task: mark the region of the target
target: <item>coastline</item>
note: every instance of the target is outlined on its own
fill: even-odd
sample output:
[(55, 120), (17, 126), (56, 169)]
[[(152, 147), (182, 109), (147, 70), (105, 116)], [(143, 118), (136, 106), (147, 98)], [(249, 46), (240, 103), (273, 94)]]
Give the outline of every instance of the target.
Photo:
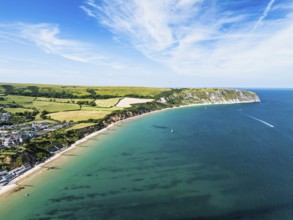
[(14, 179), (7, 185), (0, 188), (0, 199), (3, 199), (25, 187), (25, 186), (21, 184), (23, 181), (28, 179), (29, 178), (33, 178), (44, 171), (48, 170), (48, 167), (44, 167), (47, 165), (57, 160), (62, 158), (62, 154), (72, 150), (81, 144), (100, 134), (105, 132), (112, 127), (120, 123), (123, 123), (128, 120), (132, 120), (150, 114), (157, 113), (162, 111), (171, 110), (179, 108), (194, 107), (199, 106), (220, 105), (235, 104), (239, 104), (258, 103), (254, 101), (244, 101), (242, 102), (229, 102), (209, 103), (205, 103), (191, 104), (162, 109), (149, 112), (134, 116), (113, 123), (102, 129), (92, 133), (77, 141), (65, 149), (59, 152), (42, 163), (39, 164), (35, 166), (31, 169)]

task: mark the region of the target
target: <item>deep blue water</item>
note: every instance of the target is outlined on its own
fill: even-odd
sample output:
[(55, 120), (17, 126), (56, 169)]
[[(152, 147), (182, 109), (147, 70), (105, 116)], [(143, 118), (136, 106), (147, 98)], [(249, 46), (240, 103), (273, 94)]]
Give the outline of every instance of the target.
[[(181, 108), (152, 114), (124, 123), (101, 137), (90, 142), (80, 155), (58, 169), (46, 174), (47, 178), (13, 196), (6, 201), (9, 206), (0, 206), (0, 219), (158, 219), (245, 220), (272, 219), (293, 220), (293, 90), (256, 90), (262, 101), (261, 103), (253, 104), (222, 105)], [(31, 197), (23, 197), (24, 193), (30, 193)], [(14, 213), (15, 208), (20, 211)]]

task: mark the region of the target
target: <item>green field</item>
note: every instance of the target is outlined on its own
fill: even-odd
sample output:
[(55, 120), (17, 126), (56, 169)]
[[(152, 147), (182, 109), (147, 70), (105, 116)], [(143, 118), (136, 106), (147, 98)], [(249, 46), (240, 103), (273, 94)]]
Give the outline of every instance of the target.
[(8, 112), (13, 114), (17, 113), (32, 112), (35, 110), (24, 108), (4, 108), (4, 110)]
[(39, 97), (38, 97), (36, 100), (36, 101), (40, 101), (53, 102), (66, 103), (70, 103), (73, 101), (70, 99), (54, 98)]
[(71, 103), (86, 102), (92, 102), (95, 100), (93, 99), (74, 99), (58, 98), (49, 98), (43, 97), (39, 97), (35, 100), (38, 101), (54, 102), (61, 103)]
[(8, 95), (6, 96), (1, 96), (5, 99), (4, 101), (0, 100), (0, 104), (7, 104), (16, 103), (20, 105), (28, 104), (33, 102), (35, 99), (35, 97), (24, 96), (12, 95)]
[(59, 112), (66, 111), (79, 110), (80, 108), (81, 107), (77, 104), (60, 103), (56, 102), (37, 101), (36, 101), (35, 101), (30, 105), (29, 105), (24, 106), (29, 108), (29, 107), (38, 109), (40, 111), (45, 111), (43, 110), (50, 112)]
[(73, 104), (74, 103), (83, 102), (93, 102), (96, 100), (94, 99), (72, 99)]
[(0, 91), (3, 91), (2, 85), (8, 85), (13, 86), (13, 91), (20, 94), (25, 92), (29, 94), (31, 92), (28, 87), (38, 87), (38, 93), (54, 94), (58, 93), (61, 94), (70, 94), (77, 97), (88, 96), (92, 94), (88, 90), (92, 90), (98, 95), (104, 96), (105, 95), (110, 96), (121, 97), (125, 97), (130, 95), (150, 97), (153, 97), (163, 92), (170, 91), (170, 88), (159, 88), (137, 87), (129, 87), (99, 86), (67, 86), (57, 85), (35, 84), (26, 84), (4, 83), (0, 83)]
[(50, 118), (55, 120), (62, 121), (68, 121), (73, 120), (71, 121), (77, 122), (86, 120), (91, 119), (100, 119), (107, 115), (111, 113), (110, 111), (68, 111), (66, 112), (62, 112), (52, 113), (48, 115)]

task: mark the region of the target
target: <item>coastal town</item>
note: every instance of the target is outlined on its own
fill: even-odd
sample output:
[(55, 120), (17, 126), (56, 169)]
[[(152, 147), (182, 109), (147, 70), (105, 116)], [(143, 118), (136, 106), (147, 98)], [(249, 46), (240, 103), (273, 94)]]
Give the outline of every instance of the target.
[[(24, 143), (29, 140), (37, 137), (42, 136), (50, 132), (53, 132), (63, 128), (68, 128), (75, 124), (72, 121), (68, 122), (45, 122), (47, 121), (41, 122), (32, 122), (10, 125), (4, 125), (13, 115), (9, 113), (0, 113), (0, 149), (2, 149), (1, 156), (0, 160), (5, 158), (5, 154), (9, 154), (9, 149), (16, 148), (21, 148)], [(8, 184), (14, 179), (19, 176), (33, 167), (30, 163), (26, 163), (21, 166), (16, 168), (9, 171), (5, 170), (0, 171), (0, 187)], [(55, 153), (64, 146), (54, 146), (50, 150), (51, 155)], [(4, 151), (6, 148), (7, 152)]]

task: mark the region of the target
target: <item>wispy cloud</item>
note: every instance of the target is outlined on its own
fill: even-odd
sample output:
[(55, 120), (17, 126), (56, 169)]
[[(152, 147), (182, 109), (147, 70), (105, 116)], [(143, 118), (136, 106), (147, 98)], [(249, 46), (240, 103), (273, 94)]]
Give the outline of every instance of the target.
[(71, 60), (79, 62), (88, 63), (93, 62), (97, 60), (105, 59), (105, 57), (100, 55), (96, 52), (91, 49), (91, 45), (76, 40), (68, 39), (60, 37), (60, 29), (58, 25), (42, 23), (42, 24), (13, 23), (12, 23), (8, 24), (0, 24), (1, 32), (0, 38), (16, 41), (19, 43), (27, 44), (29, 42), (36, 46), (48, 54), (52, 54), (60, 56), (65, 58)]
[[(178, 73), (194, 74), (226, 75), (232, 76), (239, 72), (243, 73), (242, 77), (249, 77), (256, 73), (276, 70), (280, 59), (288, 66), (293, 67), (289, 57), (281, 54), (277, 62), (273, 54), (276, 49), (288, 54), (288, 46), (292, 32), (292, 10), (286, 11), (280, 7), (274, 19), (266, 19), (276, 2), (272, 0), (268, 3), (251, 1), (237, 1), (229, 3), (221, 1), (189, 0), (150, 0), (146, 1), (136, 0), (87, 0), (82, 6), (89, 16), (94, 17), (112, 32), (114, 37), (128, 43), (147, 57), (170, 67)], [(258, 30), (261, 24), (263, 24), (261, 30)]]
[(91, 10), (84, 6), (80, 6), (80, 7), (87, 15), (91, 17), (95, 17), (95, 15)]
[(268, 15), (271, 10), (273, 5), (275, 2), (275, 0), (270, 0), (262, 15), (261, 15), (259, 19), (254, 26), (252, 30), (252, 32), (255, 31), (262, 22)]

